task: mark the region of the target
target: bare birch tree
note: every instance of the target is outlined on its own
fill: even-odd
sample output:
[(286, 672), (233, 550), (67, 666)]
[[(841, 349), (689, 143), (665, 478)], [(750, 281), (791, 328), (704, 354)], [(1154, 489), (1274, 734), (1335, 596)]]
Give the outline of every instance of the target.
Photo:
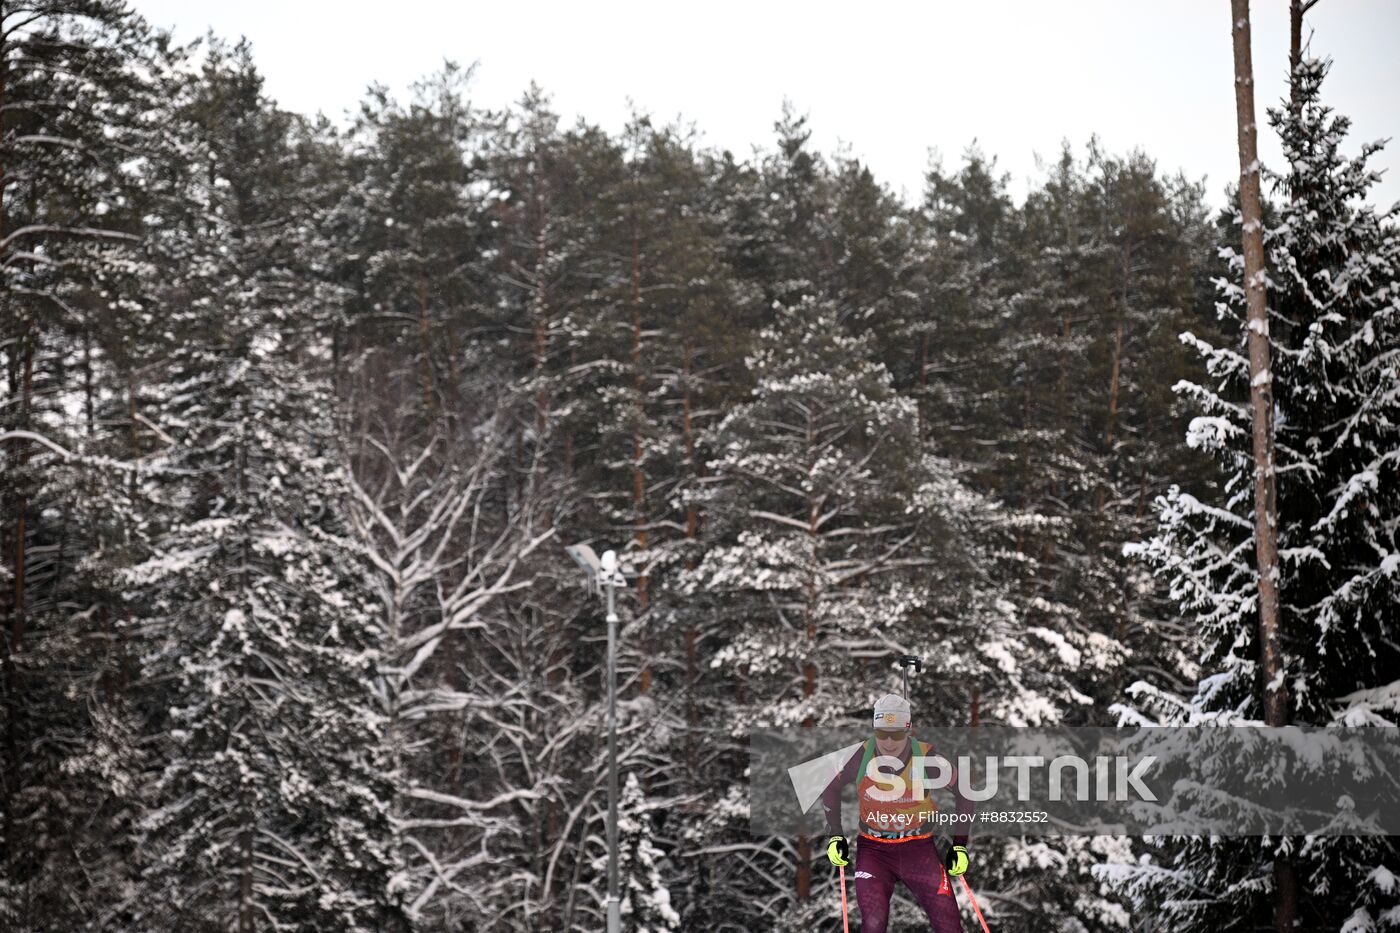
[[(1249, 0), (1232, 0), (1232, 24), (1240, 172), (1239, 195), (1242, 215), (1254, 469), (1254, 537), (1258, 582), (1260, 666), (1265, 721), (1268, 726), (1283, 726), (1290, 720), (1280, 633), (1277, 515), (1272, 385), (1260, 179), (1252, 72)], [(1274, 880), (1276, 887), (1275, 924), (1279, 933), (1291, 930), (1297, 913), (1297, 878), (1287, 857), (1275, 857)]]
[[(455, 674), (453, 643), (481, 635), (490, 625), (482, 611), (495, 600), (531, 586), (533, 580), (518, 572), (523, 563), (554, 531), (533, 529), (527, 510), (502, 517), (493, 507), (503, 442), (497, 419), (489, 417), (476, 433), (477, 441), (468, 451), (454, 450), (436, 433), (417, 446), (398, 435), (383, 440), (367, 436), (352, 482), (354, 530), (373, 574), (369, 585), (378, 600), (385, 642), (376, 693), (387, 718), (397, 786), (394, 827), (405, 868), (400, 884), (410, 916), (423, 917), (443, 895), (471, 895), (456, 879), (489, 858), (487, 839), (515, 828), (506, 807), (523, 798), (537, 798), (541, 793), (527, 785), (482, 801), (458, 791), (464, 739), (447, 752), (447, 769), (418, 767), (410, 758), (431, 754), (435, 738), (454, 731), (446, 721), (499, 705), (490, 688)], [(459, 845), (464, 833), (473, 844)]]

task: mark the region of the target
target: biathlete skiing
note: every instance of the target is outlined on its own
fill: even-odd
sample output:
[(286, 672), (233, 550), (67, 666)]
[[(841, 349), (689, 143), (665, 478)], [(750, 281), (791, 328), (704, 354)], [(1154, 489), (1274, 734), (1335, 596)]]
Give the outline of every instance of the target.
[[(946, 857), (941, 856), (935, 838), (935, 801), (911, 779), (912, 759), (933, 754), (930, 746), (913, 738), (911, 708), (907, 699), (891, 693), (879, 699), (874, 708), (874, 733), (826, 788), (821, 797), (828, 831), (827, 857), (833, 865), (843, 869), (851, 864), (850, 848), (841, 824), (840, 799), (842, 788), (855, 783), (857, 790), (859, 837), (855, 855), (855, 889), (864, 933), (886, 933), (890, 904), (896, 882), (902, 882), (926, 914), (933, 933), (962, 933), (962, 926), (952, 880), (968, 870), (967, 835), (956, 835)], [(899, 760), (898, 772), (893, 766), (877, 768), (881, 774), (899, 774), (903, 781), (904, 793), (889, 801), (891, 784), (874, 780), (867, 771), (876, 755)], [(958, 812), (971, 814), (972, 802), (958, 793)]]

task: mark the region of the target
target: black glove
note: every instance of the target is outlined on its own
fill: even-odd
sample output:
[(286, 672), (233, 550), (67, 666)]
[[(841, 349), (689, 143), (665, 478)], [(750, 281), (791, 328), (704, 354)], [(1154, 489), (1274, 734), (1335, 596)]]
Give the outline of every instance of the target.
[(839, 835), (830, 837), (826, 850), (828, 859), (834, 866), (845, 867), (849, 865), (849, 846), (845, 837)]

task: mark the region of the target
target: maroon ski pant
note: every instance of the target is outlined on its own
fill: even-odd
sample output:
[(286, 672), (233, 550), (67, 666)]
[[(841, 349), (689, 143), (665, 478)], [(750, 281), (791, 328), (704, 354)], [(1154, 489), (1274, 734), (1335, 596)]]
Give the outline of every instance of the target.
[(932, 933), (962, 933), (962, 924), (951, 878), (947, 875), (937, 845), (932, 837), (898, 842), (884, 842), (862, 835), (857, 846), (855, 865), (856, 898), (861, 917), (861, 933), (886, 933), (891, 897), (897, 882), (902, 882), (928, 917)]

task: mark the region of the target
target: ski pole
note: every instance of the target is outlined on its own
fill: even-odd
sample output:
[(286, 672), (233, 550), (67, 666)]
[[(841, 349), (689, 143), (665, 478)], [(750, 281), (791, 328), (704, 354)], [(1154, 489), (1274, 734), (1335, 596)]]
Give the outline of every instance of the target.
[(911, 667), (917, 673), (921, 673), (923, 666), (921, 657), (910, 655), (905, 655), (900, 658), (900, 664), (902, 675), (903, 696), (907, 699), (909, 694), (908, 685), (908, 676)]
[(959, 874), (959, 878), (968, 897), (984, 933), (990, 933), (988, 926), (981, 912), (976, 899), (965, 877)]
[(839, 867), (839, 880), (841, 891), (841, 901), (843, 925), (843, 933), (849, 933), (849, 921), (844, 867)]

